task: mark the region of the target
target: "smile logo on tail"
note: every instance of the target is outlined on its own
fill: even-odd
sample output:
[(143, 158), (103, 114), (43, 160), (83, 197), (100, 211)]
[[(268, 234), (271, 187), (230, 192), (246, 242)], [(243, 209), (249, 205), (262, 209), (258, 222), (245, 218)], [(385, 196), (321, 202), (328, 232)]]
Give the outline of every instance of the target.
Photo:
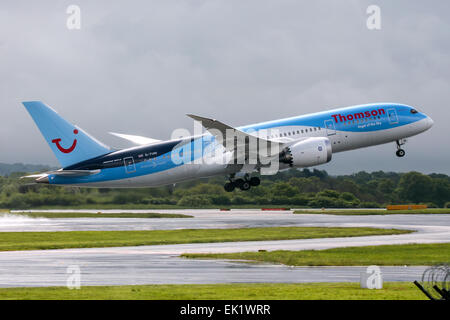
[[(74, 139), (73, 143), (72, 143), (71, 147), (67, 148), (67, 149), (62, 147), (60, 144), (61, 139), (59, 138), (52, 140), (52, 143), (55, 143), (58, 149), (63, 153), (71, 153), (75, 148), (77, 143), (77, 139)], [(73, 132), (75, 135), (78, 134), (78, 130), (76, 128)]]

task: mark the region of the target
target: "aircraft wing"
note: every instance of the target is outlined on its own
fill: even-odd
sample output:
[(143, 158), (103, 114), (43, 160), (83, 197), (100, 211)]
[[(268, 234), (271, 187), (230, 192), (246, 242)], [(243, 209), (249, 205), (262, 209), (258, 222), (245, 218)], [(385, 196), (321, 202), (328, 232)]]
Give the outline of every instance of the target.
[[(278, 155), (284, 147), (286, 145), (281, 142), (261, 138), (256, 135), (252, 135), (225, 124), (217, 120), (190, 114), (186, 114), (191, 118), (200, 122), (205, 129), (215, 136), (216, 140), (224, 146), (227, 151), (247, 150), (245, 157), (247, 158), (249, 153), (258, 153), (258, 149), (253, 146), (248, 147), (251, 140), (256, 141), (259, 149), (262, 145), (266, 148), (264, 156), (269, 157)], [(230, 133), (234, 141), (230, 141)]]
[(125, 134), (118, 133), (112, 132), (108, 132), (111, 134), (118, 137), (132, 142), (138, 145), (144, 145), (156, 143), (162, 141), (160, 140), (154, 139), (141, 136)]

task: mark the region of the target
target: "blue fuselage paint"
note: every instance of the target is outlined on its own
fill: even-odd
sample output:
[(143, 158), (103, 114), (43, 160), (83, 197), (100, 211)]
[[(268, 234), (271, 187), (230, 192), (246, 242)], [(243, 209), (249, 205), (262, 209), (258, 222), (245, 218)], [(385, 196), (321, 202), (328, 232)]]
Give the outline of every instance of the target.
[[(412, 112), (413, 108), (407, 105), (394, 103), (378, 103), (349, 107), (239, 127), (237, 129), (250, 133), (257, 133), (263, 130), (268, 130), (266, 139), (278, 141), (293, 141), (313, 137), (328, 137), (332, 143), (333, 153), (390, 142), (414, 135), (427, 130), (432, 122), (426, 115), (420, 112)], [(190, 150), (190, 161), (203, 156), (202, 150), (218, 147), (211, 135), (207, 134), (199, 137), (191, 137), (116, 151), (63, 168), (67, 170), (99, 170), (96, 174), (80, 177), (65, 177), (53, 175), (49, 175), (49, 184), (93, 186), (133, 186), (133, 180), (140, 181), (136, 186), (153, 186), (218, 174), (228, 174), (226, 166), (221, 166), (211, 171), (201, 169), (197, 166), (193, 166), (194, 170), (187, 170), (182, 177), (177, 177), (178, 172), (174, 170), (186, 164), (175, 163), (172, 159), (173, 153), (182, 150)], [(151, 175), (158, 176), (156, 180), (152, 181)], [(277, 130), (276, 134), (270, 130)]]

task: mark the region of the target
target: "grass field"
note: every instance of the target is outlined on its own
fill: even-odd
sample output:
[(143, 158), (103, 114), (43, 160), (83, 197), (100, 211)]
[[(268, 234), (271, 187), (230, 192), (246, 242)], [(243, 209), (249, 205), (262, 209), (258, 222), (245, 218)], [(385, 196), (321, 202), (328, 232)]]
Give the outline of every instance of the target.
[[(41, 210), (45, 210), (49, 209), (53, 210), (64, 209), (74, 209), (78, 210), (83, 209), (105, 210), (110, 209), (120, 209), (124, 210), (129, 209), (143, 209), (147, 210), (170, 209), (195, 209), (217, 209), (221, 208), (238, 209), (259, 209), (263, 207), (278, 208), (289, 208), (289, 205), (274, 205), (276, 204), (264, 205), (257, 204), (215, 205), (212, 204), (195, 206), (195, 207), (186, 205), (186, 206), (179, 205), (161, 204), (114, 204), (96, 203), (94, 204), (70, 205), (71, 206), (52, 205), (48, 205), (38, 206), (28, 209)], [(20, 210), (21, 208), (0, 209), (1, 210)]]
[(427, 298), (411, 283), (403, 282), (386, 282), (380, 290), (359, 289), (359, 283), (334, 283), (280, 284), (218, 284), (196, 285), (152, 285), (130, 286), (110, 286), (82, 287), (78, 290), (70, 290), (64, 287), (32, 288), (0, 288), (0, 300), (10, 299), (61, 300), (77, 299), (81, 300), (92, 299), (102, 300), (139, 299), (151, 300), (155, 299), (162, 300), (254, 300), (422, 300)]
[(232, 259), (282, 264), (296, 266), (355, 266), (378, 265), (432, 265), (440, 263), (450, 262), (450, 243), (442, 244), (418, 244), (353, 247), (322, 250), (286, 251), (254, 252), (231, 253), (221, 254), (183, 254), (182, 256), (188, 258), (199, 258)]
[(16, 212), (12, 213), (3, 213), (12, 216), (26, 216), (36, 218), (192, 218), (193, 216), (181, 214), (172, 214), (150, 213), (94, 213), (72, 212)]
[(294, 214), (319, 214), (342, 215), (382, 215), (405, 214), (450, 214), (450, 208), (443, 208), (445, 209), (439, 208), (441, 209), (430, 209), (408, 210), (377, 210), (357, 209), (353, 210), (353, 209), (344, 210), (336, 209), (314, 210), (307, 210), (309, 209), (302, 210), (298, 210), (294, 211)]
[(21, 250), (57, 249), (70, 248), (109, 247), (174, 244), (243, 241), (274, 240), (301, 239), (339, 237), (349, 237), (377, 235), (403, 234), (413, 232), (408, 230), (365, 228), (301, 227), (270, 227), (266, 228), (215, 229), (154, 230), (148, 231), (79, 231), (57, 232), (0, 232), (0, 251)]

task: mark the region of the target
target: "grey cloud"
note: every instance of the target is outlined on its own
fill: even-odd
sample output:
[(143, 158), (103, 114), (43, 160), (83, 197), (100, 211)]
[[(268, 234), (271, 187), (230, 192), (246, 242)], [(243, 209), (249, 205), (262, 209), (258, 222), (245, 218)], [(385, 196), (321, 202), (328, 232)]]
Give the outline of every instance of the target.
[(193, 130), (193, 125), (185, 113), (195, 113), (220, 119), (233, 125), (240, 125), (361, 103), (393, 101), (415, 105), (435, 119), (435, 125), (430, 131), (411, 139), (406, 147), (407, 157), (398, 160), (394, 155), (395, 145), (379, 146), (336, 155), (333, 162), (323, 167), (333, 173), (353, 172), (359, 170), (414, 170), (449, 173), (450, 150), (448, 146), (447, 104), (449, 100), (450, 53), (449, 2), (378, 1), (382, 15), (382, 30), (370, 32), (366, 27), (366, 8), (372, 1), (296, 1), (292, 0), (250, 1), (211, 0), (207, 1), (76, 1), (82, 12), (82, 30), (70, 31), (65, 28), (67, 6), (76, 2), (55, 0), (38, 2), (12, 1), (0, 4), (0, 108), (3, 120), (0, 129), (0, 162), (23, 162), (56, 164), (56, 160), (19, 102), (28, 99), (42, 99), (69, 120), (76, 123), (107, 144), (119, 146), (126, 145), (106, 133), (112, 131), (143, 135), (161, 139), (169, 138), (173, 129), (183, 127)]

